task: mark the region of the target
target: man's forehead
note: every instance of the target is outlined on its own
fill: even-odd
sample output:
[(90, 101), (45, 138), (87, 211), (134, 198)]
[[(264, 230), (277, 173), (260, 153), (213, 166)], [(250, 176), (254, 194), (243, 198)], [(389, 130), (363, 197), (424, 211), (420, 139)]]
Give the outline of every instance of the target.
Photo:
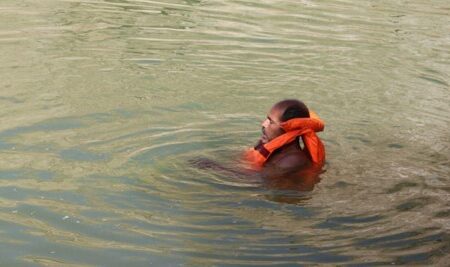
[(279, 121), (285, 109), (286, 108), (281, 107), (273, 106), (267, 115), (267, 116), (269, 119)]
[(271, 108), (270, 113), (275, 115), (276, 114), (280, 116), (281, 116), (282, 113), (286, 110), (287, 106), (283, 104), (278, 103), (276, 104)]

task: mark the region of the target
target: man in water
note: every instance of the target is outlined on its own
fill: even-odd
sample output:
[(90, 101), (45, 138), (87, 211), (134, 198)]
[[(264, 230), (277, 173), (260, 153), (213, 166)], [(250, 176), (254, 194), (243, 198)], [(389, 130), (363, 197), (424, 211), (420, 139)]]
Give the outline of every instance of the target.
[(276, 103), (270, 110), (267, 117), (262, 123), (262, 135), (256, 146), (245, 153), (244, 161), (246, 164), (246, 169), (240, 169), (235, 167), (225, 166), (209, 159), (202, 158), (191, 160), (191, 163), (195, 166), (202, 169), (209, 169), (220, 172), (225, 173), (229, 176), (248, 177), (255, 175), (264, 179), (266, 185), (271, 188), (310, 191), (319, 180), (319, 175), (325, 160), (325, 151), (322, 143), (315, 133), (324, 129), (324, 122), (313, 112), (309, 110), (303, 102), (293, 99), (288, 99)]
[(304, 103), (298, 100), (292, 99), (288, 99), (276, 103), (270, 110), (266, 118), (262, 123), (262, 135), (256, 146), (246, 153), (246, 159), (250, 164), (253, 169), (260, 170), (271, 173), (275, 172), (280, 173), (286, 173), (299, 170), (308, 167), (321, 168), (325, 160), (325, 150), (323, 144), (315, 133), (324, 129), (324, 123), (314, 112), (310, 112)]

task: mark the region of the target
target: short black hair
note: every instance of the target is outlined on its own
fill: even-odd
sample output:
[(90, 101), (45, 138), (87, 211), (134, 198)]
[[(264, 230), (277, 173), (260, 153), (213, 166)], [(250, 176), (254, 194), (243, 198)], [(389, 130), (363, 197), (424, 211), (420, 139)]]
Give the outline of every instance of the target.
[(286, 108), (285, 109), (285, 110), (281, 117), (281, 121), (284, 122), (294, 118), (309, 118), (310, 116), (309, 111), (305, 104), (301, 101), (294, 99), (288, 99), (282, 101), (277, 104)]

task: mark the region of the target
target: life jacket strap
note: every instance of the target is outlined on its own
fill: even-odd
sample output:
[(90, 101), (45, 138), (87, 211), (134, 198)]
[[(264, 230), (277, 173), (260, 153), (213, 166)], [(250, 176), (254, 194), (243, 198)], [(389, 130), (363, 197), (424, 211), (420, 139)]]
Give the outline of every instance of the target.
[(260, 153), (263, 157), (268, 158), (269, 154), (270, 156), (270, 151), (265, 148), (263, 143), (261, 142), (260, 142), (253, 148)]

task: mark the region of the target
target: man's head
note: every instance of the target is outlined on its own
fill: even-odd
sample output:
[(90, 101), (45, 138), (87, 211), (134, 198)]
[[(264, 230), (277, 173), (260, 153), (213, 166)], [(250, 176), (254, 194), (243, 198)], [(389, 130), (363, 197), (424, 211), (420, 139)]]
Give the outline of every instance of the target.
[(279, 136), (283, 134), (284, 132), (280, 125), (281, 123), (289, 120), (295, 118), (309, 118), (309, 111), (305, 104), (299, 100), (293, 99), (286, 99), (275, 104), (270, 110), (268, 114), (266, 119), (262, 123), (262, 135), (261, 140), (264, 144)]

